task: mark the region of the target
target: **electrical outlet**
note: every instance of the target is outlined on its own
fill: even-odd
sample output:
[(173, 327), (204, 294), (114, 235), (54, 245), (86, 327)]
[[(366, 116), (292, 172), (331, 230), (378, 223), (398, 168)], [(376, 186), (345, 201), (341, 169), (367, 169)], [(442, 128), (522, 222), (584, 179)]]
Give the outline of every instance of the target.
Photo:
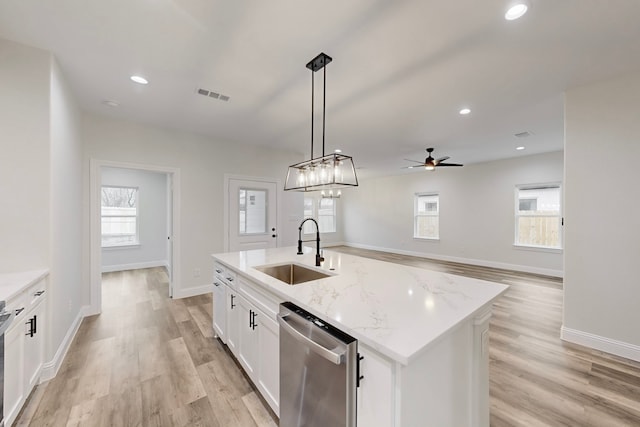
[(201, 272), (199, 268), (195, 268), (193, 272), (193, 276), (196, 278), (200, 277)]

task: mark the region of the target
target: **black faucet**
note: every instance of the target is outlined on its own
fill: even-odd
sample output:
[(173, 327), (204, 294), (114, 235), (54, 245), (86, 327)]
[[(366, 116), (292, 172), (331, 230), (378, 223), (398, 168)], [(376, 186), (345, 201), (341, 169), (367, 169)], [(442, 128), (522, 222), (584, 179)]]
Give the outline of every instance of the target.
[[(316, 249), (317, 249), (315, 266), (321, 266), (321, 262), (325, 259), (321, 256), (320, 245), (320, 239), (319, 226), (316, 220), (312, 218), (305, 218), (301, 223), (299, 227), (299, 235), (297, 252), (298, 256), (303, 254), (302, 249), (302, 245), (303, 241), (301, 237), (303, 226), (305, 222), (310, 220), (314, 222), (316, 226)], [(312, 241), (313, 240), (308, 240), (304, 242)]]

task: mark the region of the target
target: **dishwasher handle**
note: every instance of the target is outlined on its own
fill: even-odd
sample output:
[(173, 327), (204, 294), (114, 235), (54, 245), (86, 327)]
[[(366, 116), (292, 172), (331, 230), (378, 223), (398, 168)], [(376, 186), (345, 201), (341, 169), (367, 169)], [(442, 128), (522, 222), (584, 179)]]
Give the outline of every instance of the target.
[(287, 320), (288, 315), (278, 315), (278, 322), (282, 328), (283, 328), (296, 340), (307, 345), (310, 350), (327, 360), (336, 365), (340, 365), (344, 360), (346, 351), (341, 353), (337, 353), (331, 349), (328, 349), (312, 340), (296, 329), (294, 325), (290, 324)]

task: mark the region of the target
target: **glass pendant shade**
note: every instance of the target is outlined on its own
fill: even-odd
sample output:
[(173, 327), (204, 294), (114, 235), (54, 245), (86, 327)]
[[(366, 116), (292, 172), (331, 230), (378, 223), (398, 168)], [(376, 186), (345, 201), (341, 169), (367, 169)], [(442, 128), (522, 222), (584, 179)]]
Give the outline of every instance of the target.
[(352, 157), (337, 153), (332, 154), (314, 159), (308, 160), (289, 166), (285, 184), (285, 190), (309, 191), (326, 190), (341, 188), (358, 186), (358, 182)]

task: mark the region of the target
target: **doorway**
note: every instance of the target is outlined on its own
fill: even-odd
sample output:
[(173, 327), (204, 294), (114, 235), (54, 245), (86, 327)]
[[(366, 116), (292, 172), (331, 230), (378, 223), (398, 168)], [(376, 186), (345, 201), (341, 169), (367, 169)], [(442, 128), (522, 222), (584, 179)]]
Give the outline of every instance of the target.
[(91, 303), (90, 314), (99, 314), (102, 310), (102, 267), (103, 263), (102, 244), (102, 169), (111, 168), (144, 172), (153, 172), (165, 175), (164, 181), (166, 190), (165, 207), (161, 209), (166, 212), (166, 222), (163, 230), (158, 231), (163, 234), (162, 239), (164, 243), (158, 243), (166, 248), (166, 264), (169, 281), (169, 297), (173, 297), (177, 286), (176, 279), (180, 277), (179, 253), (180, 247), (179, 243), (180, 237), (179, 229), (180, 209), (180, 170), (175, 168), (91, 159), (90, 166), (90, 250), (91, 258), (90, 267), (91, 289)]
[(269, 179), (238, 177), (225, 176), (225, 207), (226, 242), (225, 246), (228, 251), (240, 251), (244, 250), (274, 248), (278, 246), (278, 197), (277, 192), (278, 182)]

